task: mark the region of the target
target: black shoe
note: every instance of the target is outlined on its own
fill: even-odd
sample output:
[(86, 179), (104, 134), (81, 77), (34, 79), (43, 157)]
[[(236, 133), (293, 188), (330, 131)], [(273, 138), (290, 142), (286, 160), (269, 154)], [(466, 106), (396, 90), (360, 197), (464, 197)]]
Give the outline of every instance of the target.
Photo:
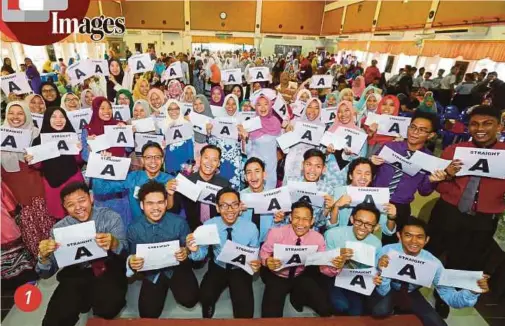
[(295, 296), (291, 295), (290, 296), (290, 302), (292, 306), (296, 311), (301, 313), (303, 310), (303, 304), (296, 299)]
[(436, 299), (435, 305), (435, 309), (442, 319), (446, 319), (448, 316), (450, 311), (450, 307), (442, 300), (440, 299)]
[(202, 318), (212, 318), (214, 314), (215, 310), (215, 305), (208, 306), (202, 305)]

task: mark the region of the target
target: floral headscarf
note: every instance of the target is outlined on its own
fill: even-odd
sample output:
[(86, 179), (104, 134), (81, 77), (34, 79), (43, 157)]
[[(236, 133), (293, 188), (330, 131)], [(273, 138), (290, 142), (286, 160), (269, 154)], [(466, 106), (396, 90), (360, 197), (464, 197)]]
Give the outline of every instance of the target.
[(183, 89), (180, 82), (177, 80), (172, 79), (174, 80), (170, 80), (168, 84), (167, 89), (165, 92), (168, 99), (180, 100), (178, 99), (180, 99), (182, 94), (183, 94)]

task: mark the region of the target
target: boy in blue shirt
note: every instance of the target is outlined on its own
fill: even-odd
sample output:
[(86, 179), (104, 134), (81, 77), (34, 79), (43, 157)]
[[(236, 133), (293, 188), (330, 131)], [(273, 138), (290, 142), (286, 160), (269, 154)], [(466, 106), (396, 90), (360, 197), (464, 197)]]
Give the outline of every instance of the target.
[[(461, 308), (474, 306), (478, 300), (479, 294), (466, 289), (458, 290), (452, 287), (438, 285), (443, 267), (440, 260), (427, 251), (423, 249), (430, 239), (427, 233), (427, 226), (425, 222), (421, 220), (411, 216), (406, 221), (401, 230), (397, 235), (401, 242), (384, 246), (376, 255), (378, 268), (381, 270), (385, 268), (389, 265), (389, 259), (388, 252), (394, 251), (421, 259), (434, 262), (437, 266), (437, 270), (433, 282), (436, 290), (442, 299), (450, 306), (454, 308)], [(373, 316), (383, 316), (392, 315), (394, 306), (401, 306), (402, 310), (411, 311), (422, 321), (424, 326), (447, 326), (446, 322), (442, 319), (431, 305), (427, 302), (419, 291), (421, 286), (405, 282), (383, 277), (382, 284), (376, 288), (372, 298), (374, 302), (372, 312)], [(488, 276), (484, 274), (484, 278), (477, 282), (483, 293), (488, 292)]]
[[(216, 195), (216, 205), (217, 211), (220, 215), (206, 221), (204, 225), (216, 224), (220, 238), (220, 244), (212, 245), (212, 249), (214, 253), (214, 259), (209, 261), (208, 270), (203, 279), (200, 286), (200, 301), (202, 305), (202, 318), (212, 318), (215, 310), (215, 305), (221, 294), (226, 287), (230, 287), (230, 293), (233, 309), (234, 318), (252, 318), (254, 313), (254, 298), (252, 286), (252, 276), (242, 269), (216, 260), (227, 240), (246, 246), (254, 248), (259, 248), (259, 233), (257, 228), (250, 218), (242, 218), (241, 211), (240, 193), (228, 186), (218, 191)], [(190, 258), (196, 261), (202, 261), (206, 256), (210, 246), (204, 245), (200, 246), (196, 245), (193, 232), (186, 237), (187, 248), (191, 251)], [(251, 268), (255, 274), (262, 264), (259, 259), (250, 262)]]

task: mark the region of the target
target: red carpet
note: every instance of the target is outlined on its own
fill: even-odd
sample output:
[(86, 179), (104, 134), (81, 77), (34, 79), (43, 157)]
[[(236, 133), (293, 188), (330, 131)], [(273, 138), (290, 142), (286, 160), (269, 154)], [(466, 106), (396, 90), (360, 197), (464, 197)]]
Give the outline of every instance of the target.
[(370, 317), (343, 317), (321, 318), (289, 318), (267, 319), (214, 319), (210, 320), (194, 319), (119, 319), (107, 321), (107, 320), (95, 318), (89, 320), (86, 326), (160, 326), (164, 325), (177, 326), (199, 326), (203, 325), (214, 326), (233, 326), (237, 325), (244, 326), (264, 326), (268, 325), (283, 326), (333, 326), (337, 325), (356, 326), (422, 326), (421, 322), (413, 315), (405, 315), (401, 316), (393, 316), (386, 319), (374, 319)]

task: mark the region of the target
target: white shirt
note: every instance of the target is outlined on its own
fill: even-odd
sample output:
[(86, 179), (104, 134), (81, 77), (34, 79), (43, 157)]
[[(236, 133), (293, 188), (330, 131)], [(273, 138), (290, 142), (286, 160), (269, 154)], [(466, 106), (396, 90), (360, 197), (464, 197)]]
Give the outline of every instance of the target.
[(447, 90), (451, 89), (452, 86), (451, 85), (455, 84), (456, 80), (456, 76), (453, 74), (448, 74), (447, 76), (443, 77), (440, 83), (441, 90), (442, 89)]

